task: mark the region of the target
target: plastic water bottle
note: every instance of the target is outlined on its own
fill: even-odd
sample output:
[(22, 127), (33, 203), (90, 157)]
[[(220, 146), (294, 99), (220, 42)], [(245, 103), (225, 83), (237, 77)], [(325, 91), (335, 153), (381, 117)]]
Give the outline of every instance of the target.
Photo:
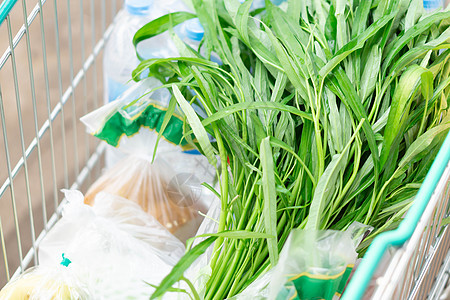
[(184, 0), (161, 0), (157, 2), (161, 10), (164, 11), (164, 14), (169, 13), (181, 11), (185, 11), (192, 12), (188, 7), (183, 1)]
[(151, 20), (151, 12), (153, 4), (153, 0), (125, 0), (125, 9), (121, 11), (116, 24), (106, 45), (103, 62), (104, 80), (104, 102), (105, 104), (114, 100), (130, 86), (131, 73), (138, 65), (139, 61), (136, 55), (132, 41), (133, 37), (137, 30)]
[[(204, 29), (200, 22), (198, 18), (194, 18), (184, 22), (178, 26), (175, 30), (176, 33), (180, 39), (192, 48), (198, 52), (200, 44), (204, 36)], [(216, 53), (212, 52), (211, 55), (210, 60), (219, 64), (219, 65), (223, 64), (219, 57)], [(201, 48), (199, 53), (203, 56), (207, 55), (205, 54), (206, 48)]]
[[(171, 40), (170, 35), (168, 31), (160, 34), (149, 39), (145, 40), (141, 42), (137, 45), (137, 50), (139, 54), (143, 59), (176, 57), (180, 55), (175, 45)], [(154, 9), (152, 8), (152, 19), (155, 19), (161, 16), (166, 14), (180, 11), (184, 11), (191, 12), (187, 5), (181, 0), (165, 0), (163, 1), (155, 1)], [(157, 12), (153, 12), (154, 10)]]
[(444, 1), (442, 0), (423, 0), (423, 5), (424, 9), (428, 12), (434, 11), (438, 9), (442, 9), (444, 5)]
[[(265, 0), (253, 0), (252, 4), (250, 8), (250, 11), (258, 9), (265, 7)], [(283, 4), (283, 3), (287, 1), (288, 0), (271, 0), (271, 2), (275, 5), (279, 6)], [(241, 2), (239, 3), (243, 3), (246, 1), (244, 0), (238, 0)]]

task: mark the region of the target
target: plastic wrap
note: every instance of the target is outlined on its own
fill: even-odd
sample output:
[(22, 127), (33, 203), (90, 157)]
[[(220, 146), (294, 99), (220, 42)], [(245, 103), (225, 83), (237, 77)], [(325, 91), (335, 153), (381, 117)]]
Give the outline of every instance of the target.
[[(203, 298), (206, 293), (206, 283), (211, 276), (212, 270), (209, 264), (211, 258), (213, 253), (214, 242), (203, 254), (199, 256), (193, 264), (188, 268), (186, 272), (186, 276), (193, 284), (198, 294)], [(200, 226), (196, 235), (197, 236), (209, 233), (213, 233), (217, 232), (221, 208), (220, 203), (217, 198), (216, 201), (213, 201), (207, 214)], [(207, 238), (205, 236), (201, 238), (196, 238), (192, 246), (192, 248)]]
[(206, 213), (210, 204), (211, 193), (201, 185), (204, 181), (212, 185), (215, 173), (214, 167), (209, 164), (206, 158), (197, 151), (183, 138), (183, 123), (182, 118), (177, 112), (171, 117), (154, 153), (158, 137), (158, 133), (162, 126), (170, 98), (170, 94), (165, 88), (150, 92), (157, 85), (153, 79), (146, 79), (136, 84), (115, 101), (89, 114), (82, 118), (90, 133), (115, 147), (126, 156), (111, 168), (107, 170), (91, 187), (86, 194), (85, 204), (93, 205), (97, 193), (103, 191), (123, 197), (140, 205), (142, 209), (153, 216), (172, 233), (183, 241), (194, 235), (203, 218), (199, 212)]
[(41, 266), (30, 268), (16, 279), (10, 281), (0, 292), (0, 299), (5, 300), (83, 300), (92, 298), (87, 286), (72, 272), (70, 266), (57, 265), (54, 267), (41, 267)]
[(99, 193), (93, 207), (83, 204), (83, 195), (76, 191), (66, 191), (66, 197), (70, 203), (64, 209), (63, 216), (43, 240), (38, 251), (40, 266), (52, 266), (58, 263), (63, 252), (71, 262), (70, 267), (72, 272), (88, 286), (92, 296), (86, 299), (147, 299), (154, 289), (150, 284), (157, 285), (184, 253), (184, 247), (178, 239), (171, 234), (151, 216), (143, 212), (138, 205), (120, 197), (103, 193)]
[(358, 256), (356, 249), (369, 227), (355, 222), (346, 231), (324, 230), (307, 230), (293, 229), (280, 255), (280, 259), (273, 272), (269, 285), (269, 299), (295, 299), (306, 300), (321, 299), (330, 300), (342, 293)]
[(280, 254), (280, 258), (277, 265), (263, 274), (243, 291), (229, 300), (261, 300), (265, 299), (276, 300), (292, 299), (305, 300), (326, 299), (324, 300), (338, 299), (345, 287), (358, 255), (356, 249), (370, 227), (356, 222), (345, 231), (326, 230), (308, 231), (297, 229), (292, 230)]

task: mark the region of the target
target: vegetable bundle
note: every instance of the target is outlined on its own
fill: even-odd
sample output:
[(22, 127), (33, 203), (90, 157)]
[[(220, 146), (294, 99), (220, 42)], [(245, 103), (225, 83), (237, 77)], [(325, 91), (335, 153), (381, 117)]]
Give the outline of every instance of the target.
[[(135, 42), (153, 36), (187, 19), (197, 16), (205, 28), (204, 47), (207, 53), (216, 52), (224, 64), (219, 66), (184, 44), (174, 36), (182, 57), (169, 59), (144, 60), (132, 74), (137, 81), (145, 68), (174, 91), (165, 122), (178, 104), (185, 114), (185, 139), (197, 146), (214, 166), (219, 158), (220, 191), (215, 191), (221, 202), (218, 234), (213, 235), (188, 252), (151, 297), (159, 297), (182, 277), (183, 272), (194, 259), (214, 242), (214, 251), (210, 261), (211, 275), (200, 295), (206, 299), (224, 299), (236, 295), (277, 262), (279, 253), (292, 228), (344, 230), (355, 221), (374, 226), (374, 230), (361, 244), (359, 250), (361, 255), (376, 234), (396, 227), (410, 206), (450, 127), (450, 117), (447, 113), (450, 96), (450, 11), (425, 13), (420, 0), (331, 0), (288, 1), (283, 9), (266, 0), (266, 9), (250, 11), (251, 0), (241, 3), (237, 0), (209, 1), (192, 0), (197, 14), (179, 13), (167, 15), (148, 24), (136, 33)], [(202, 108), (202, 113), (195, 112), (190, 103)]]

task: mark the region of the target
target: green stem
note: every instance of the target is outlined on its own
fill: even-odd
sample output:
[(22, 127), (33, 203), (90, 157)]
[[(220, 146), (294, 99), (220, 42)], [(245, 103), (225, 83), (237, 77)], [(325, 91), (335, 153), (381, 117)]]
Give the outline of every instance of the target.
[[(223, 281), (220, 285), (218, 290), (214, 297), (217, 299), (226, 299), (223, 297), (227, 292), (229, 288), (229, 283), (233, 275), (234, 277), (234, 270), (235, 270), (238, 260), (240, 259), (242, 250), (241, 250), (235, 253), (234, 258), (231, 264), (232, 265), (229, 265), (227, 269), (227, 273)], [(243, 247), (240, 248), (243, 249)]]
[(186, 282), (190, 289), (192, 293), (195, 300), (200, 300), (200, 298), (195, 288), (192, 283), (191, 283), (189, 279), (188, 279), (183, 276), (180, 279)]
[[(219, 151), (221, 162), (221, 211), (219, 221), (218, 232), (224, 231), (226, 227), (227, 214), (228, 210), (228, 176), (227, 157), (225, 148), (219, 131), (216, 124), (212, 124), (216, 139)], [(215, 265), (219, 256), (218, 250), (223, 242), (223, 237), (218, 238), (214, 244), (213, 253), (211, 260), (211, 267), (213, 268)]]
[[(211, 292), (215, 291), (218, 285), (223, 285), (223, 282), (221, 282), (222, 277), (224, 276), (224, 272), (229, 272), (225, 274), (230, 274), (229, 267), (228, 263), (232, 255), (236, 252), (232, 251), (234, 247), (240, 241), (233, 240), (228, 248), (228, 244), (224, 244), (221, 252), (226, 254), (222, 256), (223, 260), (221, 259), (222, 263), (218, 267), (219, 269), (212, 274), (214, 274), (210, 280), (213, 282), (209, 285), (209, 289)], [(256, 209), (252, 210), (250, 218), (246, 225), (245, 221), (248, 219), (247, 214), (250, 209), (252, 203), (254, 198), (254, 192), (257, 185), (255, 184), (251, 184), (251, 189), (248, 196), (246, 198), (246, 203), (242, 214), (237, 227), (237, 230), (243, 230), (245, 225), (247, 230), (252, 230), (249, 225), (253, 225), (258, 216), (258, 210)], [(253, 182), (258, 180), (259, 176), (257, 176), (253, 181)], [(215, 264), (214, 266), (213, 270), (217, 269)]]
[(247, 268), (246, 267), (248, 264), (251, 257), (251, 256), (247, 254), (248, 255), (243, 254), (245, 255), (241, 255), (241, 257), (245, 257), (245, 260), (241, 263), (240, 261), (240, 266), (237, 273), (236, 274), (227, 297), (228, 298), (234, 296), (236, 293), (236, 289), (237, 289), (240, 282), (245, 280), (247, 276), (245, 276), (251, 273), (247, 272), (245, 275), (243, 274)]

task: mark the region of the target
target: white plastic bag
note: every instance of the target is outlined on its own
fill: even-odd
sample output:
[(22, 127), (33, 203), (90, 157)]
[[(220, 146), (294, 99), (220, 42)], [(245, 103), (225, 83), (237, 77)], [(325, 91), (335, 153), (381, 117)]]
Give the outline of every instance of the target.
[(63, 216), (48, 234), (41, 243), (39, 250), (39, 262), (41, 266), (52, 266), (59, 262), (62, 252), (72, 262), (70, 266), (73, 273), (80, 277), (92, 293), (91, 299), (148, 299), (154, 288), (147, 283), (157, 285), (169, 273), (172, 267), (184, 253), (184, 247), (179, 240), (172, 235), (151, 216), (143, 212), (139, 206), (125, 199), (104, 193), (98, 195), (93, 207), (83, 204), (83, 195), (77, 191), (65, 191), (69, 204), (65, 207)]
[(39, 266), (31, 268), (22, 274), (16, 279), (10, 281), (0, 292), (0, 300), (79, 300), (92, 299), (90, 292), (85, 284), (71, 271), (70, 266), (56, 265), (52, 267), (45, 267)]
[(147, 212), (153, 216), (164, 226), (184, 242), (195, 234), (203, 218), (199, 212), (206, 213), (210, 204), (211, 192), (201, 185), (204, 181), (212, 185), (215, 174), (215, 168), (208, 163), (207, 159), (191, 146), (183, 136), (183, 122), (180, 113), (175, 111), (162, 135), (155, 154), (154, 151), (158, 136), (158, 132), (161, 128), (171, 96), (167, 89), (158, 89), (152, 92), (152, 88), (156, 87), (155, 79), (149, 78), (134, 85), (115, 101), (85, 116), (81, 120), (86, 124), (88, 132), (112, 145), (127, 156), (105, 172), (91, 187), (86, 194), (85, 203), (92, 205), (97, 193), (103, 191), (123, 197), (137, 203)]

